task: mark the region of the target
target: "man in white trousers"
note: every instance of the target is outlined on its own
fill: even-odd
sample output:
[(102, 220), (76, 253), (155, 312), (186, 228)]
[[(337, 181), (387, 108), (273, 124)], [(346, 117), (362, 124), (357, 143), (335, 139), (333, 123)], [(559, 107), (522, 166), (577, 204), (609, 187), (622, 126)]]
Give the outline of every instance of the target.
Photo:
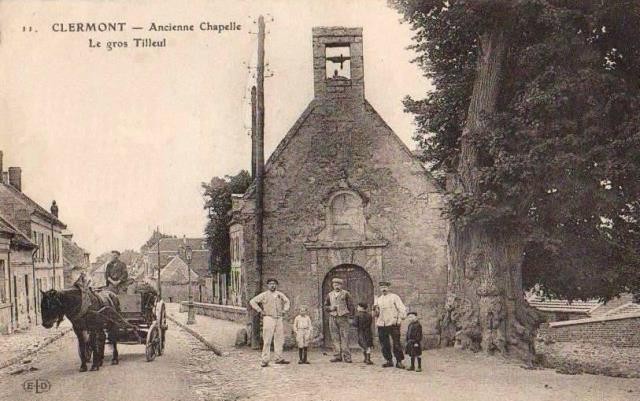
[(272, 341), (274, 345), (274, 354), (276, 364), (290, 364), (282, 356), (284, 341), (283, 318), (285, 313), (289, 312), (290, 304), (289, 299), (281, 292), (277, 290), (278, 282), (275, 278), (271, 278), (266, 281), (268, 290), (261, 293), (251, 299), (249, 303), (254, 310), (262, 315), (263, 319), (263, 327), (262, 331), (263, 343), (262, 358), (261, 367), (267, 367), (270, 360), (270, 350)]

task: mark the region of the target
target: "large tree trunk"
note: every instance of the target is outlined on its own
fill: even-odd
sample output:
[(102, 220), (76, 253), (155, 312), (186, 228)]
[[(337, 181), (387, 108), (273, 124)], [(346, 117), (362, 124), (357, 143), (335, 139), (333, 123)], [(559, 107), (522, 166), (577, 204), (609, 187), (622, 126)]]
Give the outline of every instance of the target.
[[(452, 275), (442, 328), (443, 342), (476, 351), (481, 349), (491, 353), (495, 351), (531, 361), (533, 354), (533, 338), (537, 321), (536, 316), (523, 298), (521, 275), (524, 241), (519, 232), (509, 232), (500, 227), (493, 227), (470, 220), (456, 220), (451, 222), (449, 238), (449, 253)], [(487, 128), (484, 117), (494, 113), (500, 89), (502, 67), (505, 59), (507, 39), (502, 30), (497, 29), (480, 36), (481, 52), (478, 59), (478, 66), (466, 122), (461, 139), (461, 152), (457, 174), (453, 176), (448, 184), (450, 190), (475, 196), (480, 192), (478, 179), (479, 165), (477, 140)]]

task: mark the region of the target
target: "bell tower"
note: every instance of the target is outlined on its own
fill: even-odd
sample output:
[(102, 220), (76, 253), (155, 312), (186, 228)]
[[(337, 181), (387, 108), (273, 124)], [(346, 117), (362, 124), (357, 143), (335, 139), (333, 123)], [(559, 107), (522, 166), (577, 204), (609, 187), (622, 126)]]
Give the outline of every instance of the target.
[(317, 100), (340, 100), (352, 101), (364, 104), (364, 79), (362, 33), (362, 28), (328, 27), (314, 27), (312, 31), (313, 36), (314, 78), (314, 95)]

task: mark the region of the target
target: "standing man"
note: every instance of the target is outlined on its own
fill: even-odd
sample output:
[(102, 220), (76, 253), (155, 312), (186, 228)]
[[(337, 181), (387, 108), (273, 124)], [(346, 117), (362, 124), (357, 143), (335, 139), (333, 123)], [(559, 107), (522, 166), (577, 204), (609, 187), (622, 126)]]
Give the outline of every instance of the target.
[(111, 261), (107, 265), (105, 272), (106, 289), (116, 294), (118, 294), (120, 290), (126, 288), (128, 277), (128, 273), (126, 264), (119, 260), (120, 252), (114, 249), (111, 253)]
[(259, 294), (250, 300), (251, 307), (263, 317), (263, 328), (262, 332), (263, 342), (262, 358), (261, 367), (267, 367), (270, 359), (270, 349), (272, 341), (274, 345), (275, 364), (289, 364), (289, 361), (284, 360), (282, 356), (284, 341), (283, 318), (284, 314), (288, 312), (290, 307), (290, 301), (283, 293), (277, 290), (278, 280), (271, 278), (267, 280), (268, 290)]
[[(393, 357), (394, 355), (396, 359), (395, 367), (405, 369), (402, 363), (404, 356), (400, 342), (400, 326), (401, 322), (406, 316), (406, 308), (399, 296), (389, 291), (390, 283), (385, 281), (379, 283), (381, 294), (374, 302), (374, 315), (377, 316), (376, 324), (383, 355), (386, 361), (382, 367), (393, 367)], [(390, 338), (393, 344), (393, 356), (392, 355)]]
[(339, 278), (332, 278), (332, 284), (333, 290), (327, 296), (325, 302), (325, 310), (329, 312), (329, 327), (334, 349), (334, 358), (329, 361), (334, 362), (341, 362), (352, 363), (349, 345), (349, 338), (350, 324), (349, 319), (353, 312), (353, 305), (349, 291), (342, 290), (343, 280)]

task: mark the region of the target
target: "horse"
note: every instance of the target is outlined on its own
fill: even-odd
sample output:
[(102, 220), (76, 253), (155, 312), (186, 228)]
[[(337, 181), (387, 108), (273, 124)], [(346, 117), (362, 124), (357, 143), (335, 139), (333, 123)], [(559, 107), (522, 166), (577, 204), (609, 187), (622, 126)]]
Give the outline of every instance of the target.
[(80, 372), (87, 372), (87, 362), (92, 361), (90, 371), (97, 371), (103, 364), (105, 339), (105, 328), (108, 334), (113, 351), (111, 364), (115, 365), (119, 364), (117, 345), (117, 331), (120, 324), (131, 326), (117, 314), (118, 307), (116, 295), (107, 291), (96, 293), (90, 289), (84, 278), (80, 277), (76, 283), (70, 288), (63, 289), (59, 291), (52, 289), (45, 292), (41, 290), (41, 311), (42, 325), (46, 328), (52, 328), (55, 322), (58, 326), (66, 316), (72, 324), (73, 330), (78, 340), (78, 351), (81, 362)]

